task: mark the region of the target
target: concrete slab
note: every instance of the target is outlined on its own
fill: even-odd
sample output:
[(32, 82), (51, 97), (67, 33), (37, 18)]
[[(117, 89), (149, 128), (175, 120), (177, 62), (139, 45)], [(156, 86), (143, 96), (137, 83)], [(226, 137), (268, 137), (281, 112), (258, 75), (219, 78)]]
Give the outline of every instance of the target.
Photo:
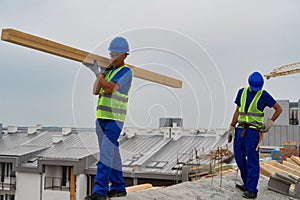
[[(222, 182), (222, 186), (220, 189), (220, 177), (218, 176), (213, 178), (213, 184), (211, 187), (211, 178), (190, 182), (186, 182), (169, 187), (129, 193), (126, 197), (111, 198), (117, 200), (164, 200), (206, 200), (210, 199), (215, 200), (242, 200), (242, 193), (239, 189), (235, 188), (236, 173), (234, 172), (223, 175)], [(257, 200), (289, 200), (289, 197), (275, 192), (267, 189), (268, 185), (268, 178), (261, 176), (259, 180), (259, 186), (258, 184), (259, 191), (258, 195)], [(239, 174), (238, 176), (238, 181), (240, 181)]]

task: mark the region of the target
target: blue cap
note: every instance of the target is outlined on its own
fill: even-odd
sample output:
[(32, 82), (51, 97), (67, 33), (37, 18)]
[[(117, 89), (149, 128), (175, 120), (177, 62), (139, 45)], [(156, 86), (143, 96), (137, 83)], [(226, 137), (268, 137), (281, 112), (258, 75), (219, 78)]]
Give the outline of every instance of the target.
[(255, 91), (261, 90), (264, 84), (264, 80), (262, 75), (258, 72), (254, 72), (249, 76), (248, 81), (249, 85), (252, 90)]
[(117, 37), (113, 39), (110, 44), (108, 48), (109, 51), (114, 52), (126, 53), (129, 52), (129, 47), (128, 43), (126, 39), (122, 37)]

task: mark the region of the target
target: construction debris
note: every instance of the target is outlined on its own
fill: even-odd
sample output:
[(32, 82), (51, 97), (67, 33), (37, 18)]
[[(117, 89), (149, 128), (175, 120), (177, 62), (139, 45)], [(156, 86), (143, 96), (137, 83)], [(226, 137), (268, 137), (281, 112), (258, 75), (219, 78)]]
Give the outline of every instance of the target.
[[(296, 179), (295, 177), (287, 174), (288, 173), (282, 172), (277, 172), (271, 176), (269, 181), (268, 184), (268, 189), (278, 192), (282, 194), (291, 196), (295, 198), (299, 198), (300, 200), (300, 178)], [(290, 188), (291, 184), (295, 184), (294, 191), (290, 192)]]
[[(226, 146), (225, 150), (220, 147), (217, 148), (217, 150), (210, 151), (210, 152), (206, 154), (204, 152), (202, 155), (198, 155), (199, 150), (195, 149), (194, 148), (195, 156), (195, 160), (191, 158), (188, 162), (184, 162), (180, 161), (177, 157), (177, 165), (182, 164), (181, 172), (182, 176), (182, 181), (191, 181), (200, 179), (202, 177), (206, 177), (204, 178), (216, 176), (216, 175), (221, 174), (222, 177), (223, 172), (221, 171), (232, 169), (231, 165), (226, 163), (228, 163), (232, 160), (234, 155), (233, 154), (228, 148), (228, 146)], [(210, 161), (209, 164), (201, 164), (200, 159), (205, 159)], [(227, 173), (230, 171), (226, 172)]]
[(299, 155), (299, 151), (297, 147), (297, 143), (295, 142), (289, 142), (287, 141), (283, 143), (283, 147), (279, 148), (280, 152), (280, 163), (281, 163), (288, 158), (292, 156), (292, 155), (297, 156)]

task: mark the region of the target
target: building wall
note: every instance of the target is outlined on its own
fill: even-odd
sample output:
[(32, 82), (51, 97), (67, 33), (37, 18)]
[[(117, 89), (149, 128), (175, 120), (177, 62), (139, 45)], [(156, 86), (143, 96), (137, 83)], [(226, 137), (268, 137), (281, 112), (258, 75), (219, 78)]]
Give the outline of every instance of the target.
[(15, 200), (40, 200), (40, 188), (41, 190), (40, 181), (41, 175), (37, 173), (31, 173), (25, 172), (27, 173), (21, 172), (16, 172), (16, 187)]
[(298, 118), (299, 122), (298, 125), (300, 125), (300, 100), (298, 100)]
[[(283, 111), (279, 117), (275, 122), (274, 124), (277, 125), (289, 125), (289, 111), (290, 107), (289, 104), (289, 100), (277, 100), (277, 101), (280, 105), (282, 107)], [(274, 110), (275, 109), (266, 107), (264, 111), (265, 115), (265, 120), (268, 120), (266, 119), (271, 118), (274, 112)]]
[(2, 137), (2, 123), (0, 123), (0, 140)]
[(70, 192), (64, 191), (58, 191), (50, 190), (47, 190), (43, 191), (43, 200), (70, 200)]
[(300, 126), (290, 125), (286, 126), (282, 125), (274, 125), (270, 130), (270, 131), (264, 134), (264, 136), (263, 140), (261, 144), (263, 146), (282, 146), (283, 142), (286, 141), (294, 141), (298, 143), (300, 143)]
[(81, 174), (76, 176), (76, 199), (80, 200), (85, 198), (84, 197), (87, 195), (87, 176), (85, 174)]

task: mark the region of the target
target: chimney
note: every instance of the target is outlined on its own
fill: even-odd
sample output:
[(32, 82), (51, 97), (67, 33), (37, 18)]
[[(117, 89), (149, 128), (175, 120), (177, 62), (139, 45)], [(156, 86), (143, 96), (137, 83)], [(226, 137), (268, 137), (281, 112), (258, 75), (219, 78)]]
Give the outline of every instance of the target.
[(3, 134), (2, 131), (2, 123), (0, 123), (0, 139), (1, 139)]
[(126, 129), (125, 133), (127, 138), (129, 139), (134, 137), (136, 134), (135, 130), (132, 130)]
[(16, 133), (18, 131), (18, 127), (16, 126), (8, 126), (7, 129), (8, 134)]
[(37, 126), (36, 124), (37, 130), (41, 130), (42, 129), (42, 125), (41, 124), (37, 124)]
[(163, 132), (164, 136), (164, 138), (171, 138), (171, 129), (167, 127), (162, 127), (160, 130)]
[(172, 122), (172, 127), (175, 128), (177, 127), (177, 122)]
[(30, 135), (35, 134), (33, 133), (37, 133), (37, 127), (35, 126), (28, 126), (27, 130), (27, 134)]
[(56, 144), (63, 141), (63, 136), (61, 135), (52, 135), (52, 143), (55, 144)]
[(67, 136), (67, 135), (71, 134), (72, 130), (71, 127), (63, 127), (62, 130), (62, 134), (63, 136)]
[(175, 141), (179, 140), (182, 136), (182, 128), (180, 127), (174, 127), (174, 125), (171, 129), (170, 127), (171, 131), (171, 138)]

